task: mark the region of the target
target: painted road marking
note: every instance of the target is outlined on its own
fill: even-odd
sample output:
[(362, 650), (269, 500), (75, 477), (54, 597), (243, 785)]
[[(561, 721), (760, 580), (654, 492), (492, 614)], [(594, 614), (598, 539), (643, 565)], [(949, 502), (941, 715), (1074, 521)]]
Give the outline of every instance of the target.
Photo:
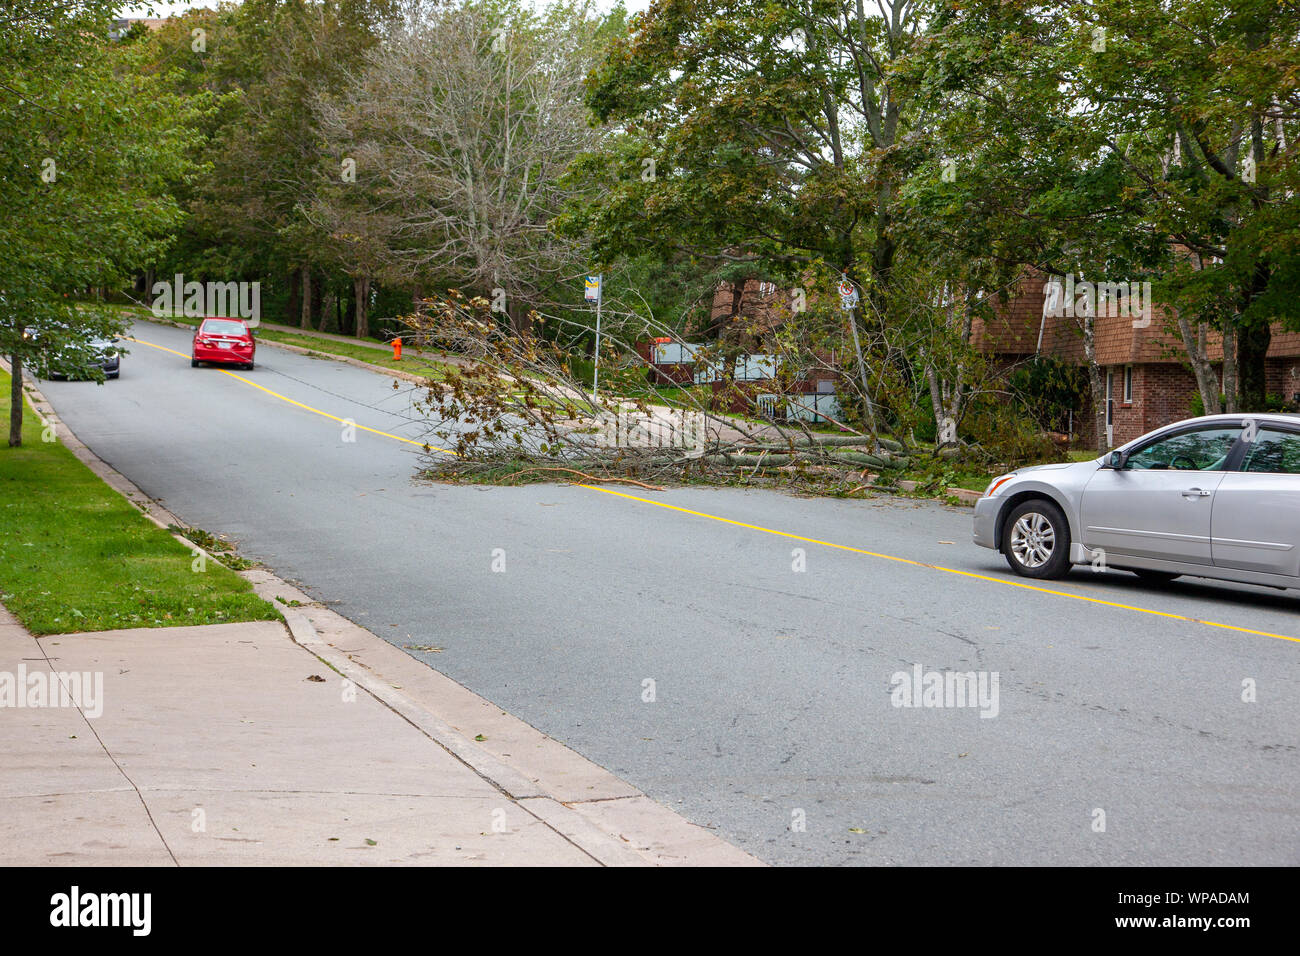
[(1099, 605), (1249, 634), (1300, 643), (1300, 638), (1237, 626), (1125, 604), (991, 576), (871, 551), (751, 524), (594, 485), (581, 485), (583, 488), (730, 525), (802, 542), (908, 565), (927, 568), (969, 578), (1077, 600)]
[[(1000, 578), (862, 549), (747, 523), (598, 486), (585, 484), (578, 487), (681, 513), (792, 540), (908, 565), (926, 568), (964, 577), (1123, 610), (1252, 635), (1299, 643), (1300, 638), (1232, 625), (1105, 600), (1075, 593), (1038, 586), (1015, 580)], [(298, 402), (224, 369), (218, 369), (223, 373), (290, 404), (338, 422), (346, 420)], [(451, 450), (425, 444), (364, 426), (356, 425), (361, 429), (405, 443), (455, 454)], [(128, 337), (129, 340), (189, 359), (189, 355), (166, 347)]]

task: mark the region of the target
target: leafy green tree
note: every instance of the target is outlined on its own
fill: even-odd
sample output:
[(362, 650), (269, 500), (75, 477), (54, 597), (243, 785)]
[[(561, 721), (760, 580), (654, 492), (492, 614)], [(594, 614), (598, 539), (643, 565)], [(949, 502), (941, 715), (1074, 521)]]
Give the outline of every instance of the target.
[[(601, 150), (583, 159), (575, 173), (604, 187), (592, 206), (566, 215), (559, 226), (584, 232), (601, 262), (655, 248), (710, 263), (729, 282), (749, 278), (775, 280), (815, 298), (830, 298), (841, 274), (862, 291), (862, 307), (850, 314), (838, 343), (859, 365), (864, 422), (873, 418), (871, 390), (885, 392), (885, 404), (911, 402), (910, 394), (924, 385), (915, 350), (900, 347), (890, 324), (907, 322), (916, 315), (895, 277), (901, 258), (908, 256), (900, 197), (925, 150), (930, 122), (914, 87), (899, 82), (898, 69), (929, 40), (921, 2), (886, 0), (869, 6), (857, 0), (659, 0), (614, 43), (589, 82), (589, 104), (613, 132)], [(886, 408), (887, 418), (901, 424), (904, 410)]]
[[(1208, 411), (1217, 409), (1219, 388), (1203, 346), (1207, 327), (1223, 334), (1229, 408), (1261, 406), (1270, 321), (1297, 322), (1297, 165), (1295, 161), (1299, 14), (1293, 6), (1265, 0), (1195, 0), (1175, 5), (1149, 0), (1101, 0), (1064, 5), (1050, 18), (1029, 1), (927, 4), (932, 40), (909, 59), (899, 75), (938, 120), (922, 161), (929, 173), (911, 178), (905, 196), (910, 227), (969, 260), (984, 256), (1005, 273), (1028, 265), (1057, 276), (1072, 272), (1103, 280), (1150, 280), (1185, 345)], [(1094, 393), (1100, 410), (1101, 376), (1093, 362)]]
[(117, 283), (131, 265), (157, 255), (181, 215), (170, 188), (191, 172), (192, 125), (202, 104), (186, 102), (136, 70), (131, 50), (108, 39), (116, 4), (91, 0), (70, 4), (47, 0), (21, 0), (0, 11), (0, 205), (0, 354), (8, 355), (12, 371), (10, 446), (21, 444), (23, 367), (46, 350), (107, 336), (115, 330), (110, 318), (76, 310), (66, 296), (77, 289)]
[(1296, 112), (1300, 71), (1300, 8), (1273, 0), (1193, 0), (1175, 5), (1107, 0), (1081, 10), (1106, 37), (1106, 51), (1116, 61), (1104, 67), (1096, 57), (1086, 62), (1085, 87), (1103, 106), (1107, 144), (1123, 157), (1131, 194), (1141, 205), (1141, 220), (1170, 252), (1161, 263), (1162, 293), (1177, 310), (1210, 315), (1224, 335), (1229, 408), (1262, 409), (1265, 402), (1265, 359), (1271, 339), (1270, 323), (1282, 320), (1300, 328), (1300, 271), (1295, 253), (1300, 232), (1300, 208), (1294, 199), (1300, 167), (1289, 145), (1300, 130)]
[(210, 169), (184, 198), (188, 215), (182, 235), (166, 264), (178, 271), (280, 283), (291, 273), (301, 301), (300, 323), (312, 325), (313, 278), (321, 268), (335, 265), (329, 238), (307, 215), (321, 168), (331, 164), (335, 182), (343, 175), (340, 150), (322, 134), (315, 105), (321, 95), (339, 91), (398, 9), (394, 0), (248, 0), (239, 6), (224, 5), (216, 11), (196, 11), (172, 20), (145, 41), (159, 67), (178, 63), (183, 70), (171, 73), (181, 92), (207, 91), (221, 97), (221, 110), (206, 131), (203, 156)]
[(754, 262), (769, 276), (781, 270), (792, 280), (820, 260), (856, 278), (871, 277), (872, 295), (886, 290), (897, 250), (894, 219), (900, 172), (893, 155), (917, 129), (917, 118), (889, 75), (894, 63), (916, 44), (922, 28), (911, 0), (882, 2), (869, 12), (852, 0), (805, 0), (781, 4), (760, 0), (658, 0), (612, 48), (591, 79), (589, 100), (596, 114), (621, 134), (610, 148), (588, 160), (589, 174), (602, 176), (610, 192), (582, 221), (603, 260), (650, 246), (682, 251), (716, 262)]
[(368, 55), (364, 66), (337, 96), (321, 98), (324, 136), (356, 161), (356, 183), (320, 189), (309, 217), (331, 237), (338, 255), (364, 270), (378, 270), (421, 291), (449, 282), (485, 296), (518, 332), (530, 329), (529, 314), (549, 285), (584, 268), (577, 243), (552, 231), (549, 224), (569, 200), (572, 188), (560, 178), (567, 165), (596, 138), (580, 98), (597, 22), (583, 7), (559, 4), (538, 15), (515, 3), (469, 3), (421, 9)]

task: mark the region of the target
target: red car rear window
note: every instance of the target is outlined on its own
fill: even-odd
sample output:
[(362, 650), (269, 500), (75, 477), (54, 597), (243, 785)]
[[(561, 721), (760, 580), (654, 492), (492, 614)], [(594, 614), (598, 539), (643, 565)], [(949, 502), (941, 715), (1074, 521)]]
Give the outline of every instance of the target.
[(200, 332), (206, 334), (221, 335), (242, 336), (247, 332), (243, 323), (235, 320), (205, 320), (201, 327)]

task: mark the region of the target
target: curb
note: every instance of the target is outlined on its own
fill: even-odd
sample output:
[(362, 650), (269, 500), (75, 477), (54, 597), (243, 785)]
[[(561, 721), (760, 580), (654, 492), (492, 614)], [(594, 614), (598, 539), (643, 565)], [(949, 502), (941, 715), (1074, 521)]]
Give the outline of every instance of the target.
[(466, 738), (390, 686), (386, 686), (365, 673), (345, 657), (334, 652), (333, 647), (321, 639), (315, 628), (305, 616), (293, 610), (280, 607), (279, 602), (273, 602), (282, 615), (294, 641), (334, 668), (416, 726), (514, 800), (546, 796), (540, 787), (494, 757), (473, 746)]
[[(634, 841), (621, 832), (622, 823), (605, 826), (581, 809), (585, 801), (563, 800), (559, 794), (478, 745), (427, 708), (323, 638), (306, 615), (263, 592), (302, 592), (263, 567), (253, 572), (238, 572), (281, 614), (290, 639), (410, 723), (529, 814), (604, 866), (647, 866), (677, 864), (764, 866), (758, 859), (657, 803), (603, 768), (591, 765), (621, 792), (617, 797), (599, 797), (590, 802), (607, 806), (622, 803), (635, 811), (637, 804), (651, 804), (656, 810), (651, 836)], [(44, 426), (50, 426), (73, 455), (159, 528), (167, 530), (180, 543), (224, 567), (219, 559), (168, 526), (190, 527), (93, 452), (67, 426), (35, 385), (25, 381), (22, 390)], [(514, 716), (505, 716), (583, 763), (591, 762)], [(337, 614), (333, 615), (381, 646), (396, 649), (378, 636)], [(455, 684), (478, 701), (505, 715), (499, 708), (460, 685)], [(437, 670), (410, 657), (410, 663), (450, 681)], [(628, 827), (645, 822), (633, 813)], [(0, 358), (0, 366), (10, 372), (9, 364)]]

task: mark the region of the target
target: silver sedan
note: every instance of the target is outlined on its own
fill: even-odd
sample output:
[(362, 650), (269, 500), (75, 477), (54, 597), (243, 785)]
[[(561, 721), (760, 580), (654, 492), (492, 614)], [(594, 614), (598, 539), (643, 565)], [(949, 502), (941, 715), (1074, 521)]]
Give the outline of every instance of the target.
[(1025, 468), (995, 478), (975, 507), (974, 540), (977, 545), (1001, 551), (1015, 573), (1032, 578), (1062, 578), (1073, 565), (1128, 570), (1149, 581), (1167, 581), (1184, 574), (1285, 588), (1300, 588), (1300, 415), (1261, 414), (1209, 416), (1180, 422), (1150, 433), (1096, 460)]

